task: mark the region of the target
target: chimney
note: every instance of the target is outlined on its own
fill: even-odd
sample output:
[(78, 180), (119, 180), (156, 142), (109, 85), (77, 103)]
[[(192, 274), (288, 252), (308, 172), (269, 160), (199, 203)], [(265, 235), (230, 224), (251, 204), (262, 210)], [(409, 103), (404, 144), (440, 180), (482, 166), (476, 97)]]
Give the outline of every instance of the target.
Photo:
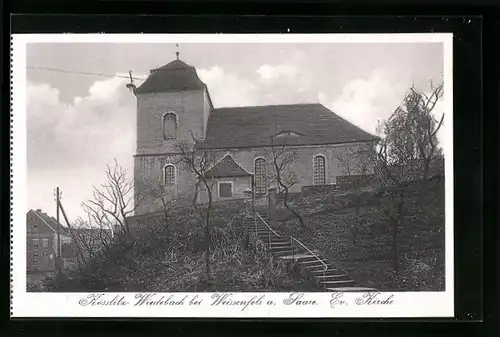
[(36, 209), (36, 212), (41, 213), (43, 211), (40, 209)]

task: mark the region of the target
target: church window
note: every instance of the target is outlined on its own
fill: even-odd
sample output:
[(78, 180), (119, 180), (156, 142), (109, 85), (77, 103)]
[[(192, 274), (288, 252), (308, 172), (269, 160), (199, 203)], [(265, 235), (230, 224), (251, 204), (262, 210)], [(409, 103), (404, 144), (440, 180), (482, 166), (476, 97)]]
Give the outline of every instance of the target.
[(177, 137), (177, 127), (178, 125), (177, 116), (175, 113), (169, 112), (170, 113), (166, 113), (163, 117), (163, 136), (165, 140), (172, 139), (176, 139)]
[(325, 157), (322, 155), (318, 155), (313, 158), (313, 184), (316, 185), (325, 185), (326, 183)]
[(254, 169), (255, 175), (255, 193), (258, 194), (266, 194), (266, 162), (264, 158), (259, 158), (255, 160), (255, 171)]
[(224, 198), (228, 198), (232, 197), (232, 182), (220, 182), (219, 185), (219, 197)]
[(176, 170), (175, 166), (171, 164), (167, 164), (164, 168), (164, 184), (167, 185), (174, 185), (176, 182)]

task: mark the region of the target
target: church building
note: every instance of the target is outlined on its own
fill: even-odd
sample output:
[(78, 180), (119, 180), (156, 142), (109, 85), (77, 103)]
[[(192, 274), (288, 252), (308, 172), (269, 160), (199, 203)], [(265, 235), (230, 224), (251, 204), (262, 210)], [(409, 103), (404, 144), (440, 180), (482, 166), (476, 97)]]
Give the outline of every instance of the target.
[(251, 191), (255, 198), (265, 198), (270, 186), (277, 186), (268, 175), (274, 168), (272, 149), (278, 145), (292, 149), (295, 153), (294, 161), (289, 164), (297, 180), (289, 192), (300, 192), (304, 187), (319, 185), (335, 185), (338, 177), (346, 174), (340, 166), (337, 157), (339, 149), (373, 145), (379, 138), (343, 119), (321, 104), (286, 104), (280, 105), (219, 108), (213, 106), (207, 85), (200, 80), (194, 67), (187, 64), (177, 59), (151, 71), (144, 83), (133, 90), (137, 100), (137, 151), (134, 157), (134, 183), (136, 207), (136, 214), (162, 210), (162, 198), (181, 201), (202, 203), (207, 201), (207, 194), (193, 170), (186, 163), (186, 153), (193, 153), (192, 159), (196, 162), (203, 175), (211, 185), (213, 201), (220, 201), (244, 198), (244, 191)]

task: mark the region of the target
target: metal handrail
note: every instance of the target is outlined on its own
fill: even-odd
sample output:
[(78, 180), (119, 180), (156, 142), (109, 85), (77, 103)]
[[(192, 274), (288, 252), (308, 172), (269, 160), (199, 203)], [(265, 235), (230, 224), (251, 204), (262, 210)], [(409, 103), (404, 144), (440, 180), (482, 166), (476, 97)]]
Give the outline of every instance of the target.
[(268, 227), (270, 231), (276, 235), (276, 236), (281, 237), (281, 235), (280, 235), (273, 230), (261, 216), (257, 211), (256, 213), (257, 215), (264, 224)]
[[(304, 248), (311, 254), (324, 266), (323, 273), (323, 282), (325, 290), (326, 290), (326, 280), (325, 275), (328, 268), (327, 264), (322, 260), (313, 252), (303, 244), (297, 239), (290, 235), (291, 243), (294, 241)], [(274, 233), (274, 234), (279, 237), (283, 237), (282, 236), (275, 232), (267, 223), (261, 216), (258, 212), (255, 212), (260, 219), (266, 226), (269, 230), (270, 232)], [(293, 253), (293, 244), (292, 246), (292, 255)]]
[(325, 267), (324, 271), (328, 270), (328, 268), (327, 264), (325, 264), (323, 260), (322, 260), (313, 252), (309, 249), (297, 239), (292, 236), (291, 235), (291, 239), (295, 241), (304, 248), (310, 253)]

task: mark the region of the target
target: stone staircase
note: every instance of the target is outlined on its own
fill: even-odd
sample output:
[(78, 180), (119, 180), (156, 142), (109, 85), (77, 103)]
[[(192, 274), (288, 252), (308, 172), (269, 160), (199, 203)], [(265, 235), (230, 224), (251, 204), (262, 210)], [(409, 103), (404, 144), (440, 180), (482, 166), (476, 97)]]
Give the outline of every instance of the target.
[(315, 279), (320, 287), (326, 291), (333, 292), (359, 292), (374, 291), (377, 289), (361, 287), (351, 278), (340, 270), (332, 263), (313, 250), (305, 246), (298, 240), (292, 237), (279, 234), (269, 225), (270, 222), (267, 215), (256, 213), (255, 217), (251, 214), (247, 215), (235, 230), (243, 230), (246, 226), (251, 232), (255, 233), (260, 240), (269, 247), (273, 255), (278, 258), (297, 262), (299, 266)]

